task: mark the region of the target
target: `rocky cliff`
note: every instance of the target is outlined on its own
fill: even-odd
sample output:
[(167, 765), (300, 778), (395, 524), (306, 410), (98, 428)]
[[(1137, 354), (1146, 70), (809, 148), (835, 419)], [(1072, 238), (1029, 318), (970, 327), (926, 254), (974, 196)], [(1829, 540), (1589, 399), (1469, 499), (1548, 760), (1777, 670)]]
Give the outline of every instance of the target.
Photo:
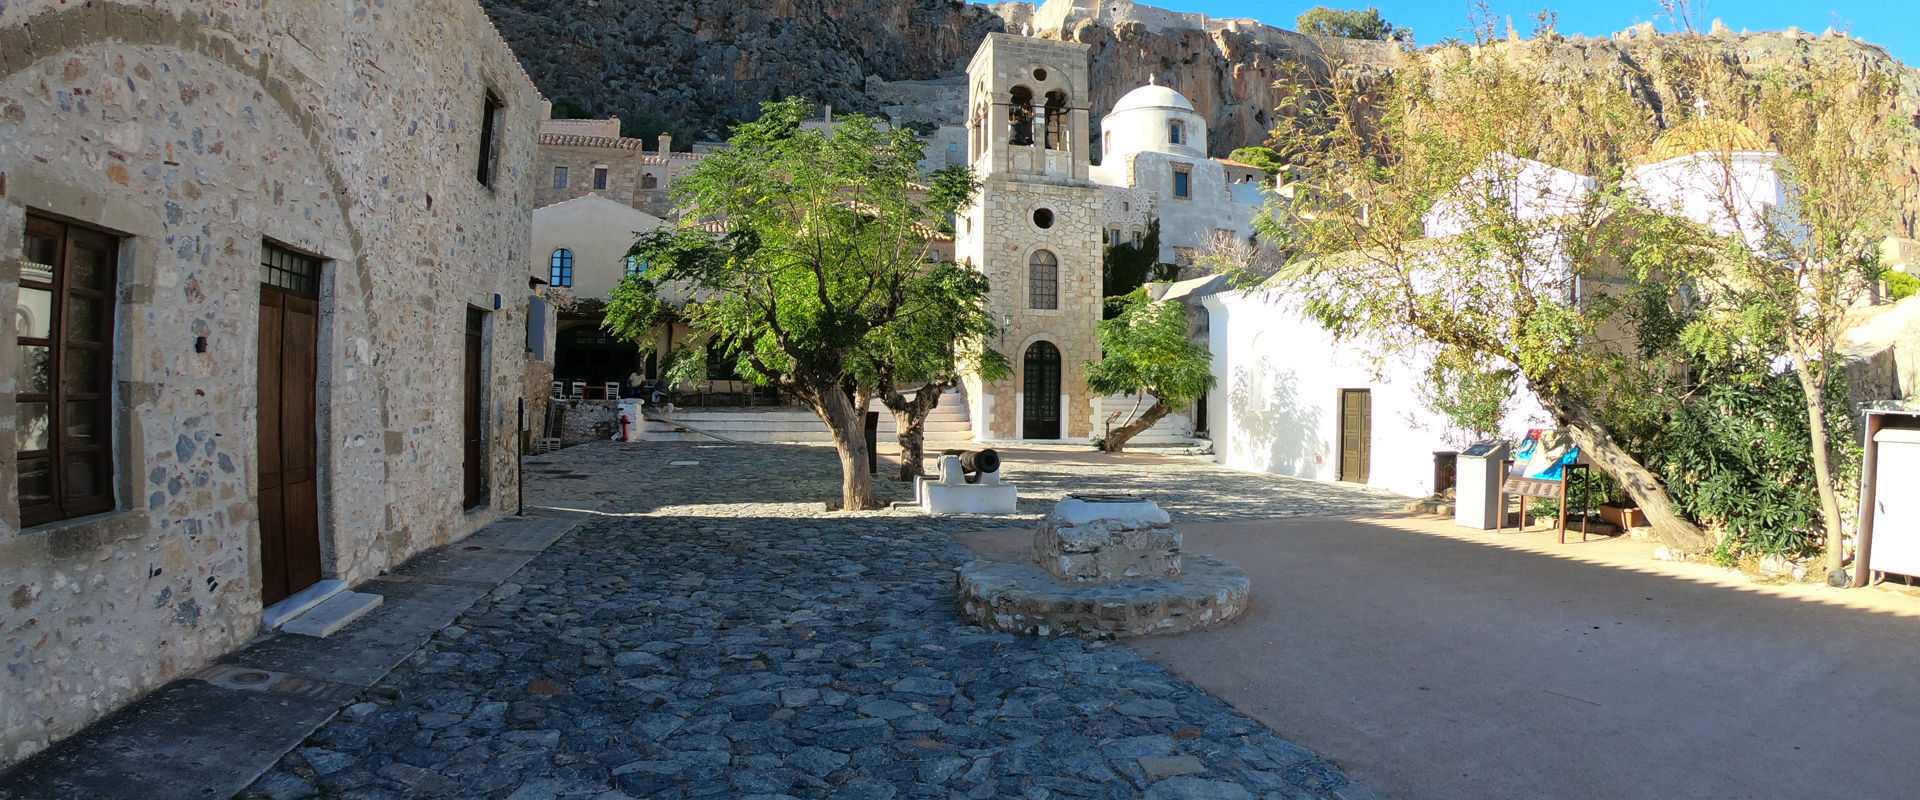
[[(589, 114), (620, 114), (630, 125), (629, 135), (646, 137), (660, 130), (717, 139), (734, 122), (757, 114), (759, 101), (797, 94), (832, 104), (836, 109), (887, 113), (898, 121), (958, 124), (964, 105), (964, 64), (987, 32), (1004, 31), (1083, 42), (1092, 47), (1092, 107), (1096, 120), (1125, 92), (1153, 79), (1182, 91), (1209, 120), (1214, 155), (1265, 141), (1278, 95), (1272, 85), (1306, 65), (1317, 70), (1332, 62), (1389, 70), (1412, 66), (1436, 52), (1402, 53), (1390, 44), (1309, 37), (1249, 20), (1222, 20), (1154, 8), (1125, 0), (1053, 0), (986, 5), (933, 0), (481, 0), (549, 98), (578, 102)], [(1695, 99), (1673, 75), (1673, 39), (1644, 26), (1607, 37), (1553, 37), (1488, 45), (1520, 51), (1545, 73), (1617, 85), (1635, 94), (1662, 118), (1676, 123)], [(1705, 37), (1716, 57), (1732, 68), (1756, 69), (1775, 64), (1840, 63), (1861, 76), (1876, 70), (1894, 75), (1902, 87), (1901, 101), (1888, 115), (1911, 127), (1920, 108), (1920, 72), (1900, 64), (1879, 48), (1836, 34), (1813, 35), (1801, 32), (1736, 33), (1717, 27)], [(1902, 191), (1905, 235), (1920, 233), (1920, 144), (1909, 143), (1899, 173), (1890, 177)]]

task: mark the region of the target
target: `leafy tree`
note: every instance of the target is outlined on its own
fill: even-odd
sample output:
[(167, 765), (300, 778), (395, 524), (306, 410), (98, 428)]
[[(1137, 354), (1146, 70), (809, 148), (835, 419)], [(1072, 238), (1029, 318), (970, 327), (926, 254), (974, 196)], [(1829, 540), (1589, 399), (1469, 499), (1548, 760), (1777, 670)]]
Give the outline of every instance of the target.
[(1701, 71), (1696, 80), (1731, 83), (1721, 91), (1748, 101), (1779, 154), (1770, 159), (1779, 176), (1782, 198), (1777, 206), (1759, 203), (1732, 152), (1715, 152), (1698, 171), (1720, 202), (1711, 217), (1696, 228), (1695, 250), (1711, 257), (1690, 259), (1686, 277), (1700, 287), (1702, 314), (1685, 335), (1696, 352), (1742, 347), (1785, 356), (1800, 385), (1827, 554), (1830, 582), (1845, 585), (1843, 533), (1839, 496), (1842, 473), (1834, 464), (1837, 442), (1829, 427), (1834, 367), (1848, 312), (1881, 275), (1879, 242), (1893, 226), (1898, 202), (1891, 177), (1901, 127), (1890, 116), (1898, 88), (1885, 73), (1852, 71), (1829, 65), (1811, 65), (1793, 70), (1771, 69), (1751, 79)]
[[(984, 343), (999, 332), (987, 305), (989, 283), (982, 273), (948, 262), (935, 266), (925, 279), (912, 282), (898, 321), (877, 331), (860, 350), (854, 372), (875, 387), (875, 395), (894, 417), (901, 451), (899, 479), (905, 481), (924, 474), (924, 424), (946, 390), (958, 385), (963, 374), (977, 374), (987, 381), (1002, 380), (1012, 373), (1007, 357)], [(912, 398), (901, 390), (911, 386)]]
[[(636, 341), (673, 309), (660, 298), (668, 286), (697, 298), (678, 311), (687, 323), (715, 336), (715, 351), (736, 353), (735, 370), (750, 380), (773, 383), (811, 408), (829, 428), (842, 465), (841, 508), (853, 510), (879, 507), (869, 472), (863, 421), (874, 390), (857, 379), (861, 362), (870, 357), (875, 337), (890, 336), (914, 298), (937, 296), (944, 272), (925, 268), (924, 253), (935, 224), (954, 209), (930, 204), (918, 183), (923, 144), (909, 130), (887, 130), (867, 116), (849, 115), (830, 133), (800, 127), (815, 111), (810, 101), (792, 98), (764, 104), (760, 119), (737, 126), (726, 150), (704, 159), (673, 184), (671, 196), (684, 212), (682, 226), (643, 233), (630, 251), (654, 268), (626, 279), (611, 295), (605, 325), (616, 334)], [(717, 223), (722, 233), (703, 231), (700, 221)]]
[(1282, 174), (1285, 164), (1280, 154), (1271, 148), (1258, 146), (1238, 148), (1232, 151), (1228, 157), (1232, 160), (1265, 170), (1269, 185)]
[[(1610, 282), (1631, 284), (1657, 271), (1673, 222), (1627, 200), (1626, 168), (1653, 139), (1653, 120), (1630, 97), (1607, 86), (1542, 81), (1495, 53), (1475, 59), (1470, 53), (1401, 72), (1390, 83), (1331, 82), (1309, 90), (1319, 115), (1285, 114), (1275, 132), (1276, 150), (1293, 155), (1301, 184), (1289, 199), (1275, 196), (1280, 219), (1257, 221), (1296, 260), (1282, 273), (1285, 290), (1337, 338), (1389, 350), (1438, 347), (1455, 351), (1483, 369), (1512, 371), (1565, 426), (1584, 453), (1638, 502), (1662, 539), (1688, 552), (1707, 552), (1714, 542), (1698, 526), (1677, 514), (1660, 480), (1614, 438), (1602, 414), (1616, 400), (1631, 401), (1642, 374), (1631, 347), (1604, 327), (1626, 304), (1606, 296)], [(1428, 221), (1456, 222), (1442, 226), (1428, 239)], [(1562, 178), (1594, 175), (1591, 186)], [(1575, 113), (1543, 114), (1541, 109), (1576, 109)], [(1542, 172), (1542, 162), (1565, 172)]]
[(1103, 296), (1106, 300), (1104, 314), (1108, 319), (1119, 313), (1120, 300), (1148, 282), (1173, 280), (1178, 274), (1178, 266), (1158, 261), (1160, 249), (1160, 227), (1158, 219), (1150, 221), (1138, 246), (1128, 240), (1108, 242), (1103, 252)]
[(1296, 19), (1297, 30), (1302, 33), (1333, 37), (1369, 40), (1411, 41), (1412, 30), (1402, 27), (1397, 27), (1381, 18), (1377, 8), (1370, 7), (1364, 10), (1343, 10), (1322, 6), (1318, 6), (1299, 15)]
[(1129, 439), (1150, 428), (1174, 408), (1192, 402), (1214, 386), (1208, 350), (1190, 340), (1186, 307), (1178, 302), (1153, 302), (1142, 287), (1122, 297), (1118, 316), (1099, 322), (1097, 331), (1104, 358), (1088, 364), (1088, 387), (1100, 395), (1129, 392), (1154, 400), (1150, 406), (1121, 427), (1110, 430), (1100, 447), (1107, 452), (1122, 452)]

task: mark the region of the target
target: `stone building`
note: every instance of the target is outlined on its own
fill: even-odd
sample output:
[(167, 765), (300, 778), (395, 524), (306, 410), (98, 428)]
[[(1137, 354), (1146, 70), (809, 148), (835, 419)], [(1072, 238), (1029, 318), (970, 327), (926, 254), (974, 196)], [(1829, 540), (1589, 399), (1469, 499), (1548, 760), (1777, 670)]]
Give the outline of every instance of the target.
[(660, 134), (652, 151), (647, 151), (644, 140), (620, 136), (621, 119), (614, 117), (602, 120), (551, 119), (551, 103), (542, 102), (543, 116), (539, 124), (539, 146), (535, 172), (538, 185), (534, 200), (537, 208), (592, 194), (599, 194), (661, 218), (673, 218), (667, 190), (678, 175), (705, 157), (704, 153), (672, 151), (672, 136)]
[[(1085, 389), (1085, 364), (1100, 357), (1095, 325), (1102, 315), (1103, 244), (1141, 241), (1152, 222), (1160, 222), (1161, 261), (1183, 264), (1212, 237), (1250, 238), (1263, 201), (1264, 174), (1250, 166), (1207, 157), (1207, 123), (1180, 92), (1150, 83), (1125, 95), (1101, 121), (1101, 163), (1092, 166), (1087, 85), (1088, 47), (1076, 43), (992, 33), (968, 66), (968, 157), (981, 188), (973, 205), (959, 214), (954, 256), (987, 274), (993, 286), (990, 304), (1006, 331), (994, 345), (1015, 362), (1013, 378), (990, 386), (973, 377), (964, 385), (977, 439), (1051, 439), (1096, 437), (1115, 410), (1124, 415), (1137, 406), (1136, 398), (1098, 398)], [(1154, 437), (1182, 438), (1194, 432), (1190, 417), (1176, 412), (1154, 427)]]
[(376, 575), (417, 552), (461, 538), (494, 519), (514, 493), (515, 410), (528, 374), (528, 258), (539, 97), (512, 54), (473, 0), (222, 4), (217, 13), (192, 0), (17, 0), (0, 6), (0, 306), (16, 309), (0, 325), (0, 585), (0, 767), (14, 762), (251, 638), (290, 604)]
[(990, 305), (999, 316), (1004, 330), (994, 345), (1014, 361), (1013, 377), (989, 384), (971, 375), (964, 384), (976, 439), (1032, 439), (1086, 438), (1091, 435), (1096, 398), (1086, 389), (1084, 364), (1099, 357), (1095, 326), (1101, 315), (1103, 190), (1090, 179), (1089, 112), (1087, 97), (1088, 47), (1083, 44), (990, 33), (969, 64), (968, 148), (979, 191), (957, 220), (954, 258), (986, 273), (991, 283)]

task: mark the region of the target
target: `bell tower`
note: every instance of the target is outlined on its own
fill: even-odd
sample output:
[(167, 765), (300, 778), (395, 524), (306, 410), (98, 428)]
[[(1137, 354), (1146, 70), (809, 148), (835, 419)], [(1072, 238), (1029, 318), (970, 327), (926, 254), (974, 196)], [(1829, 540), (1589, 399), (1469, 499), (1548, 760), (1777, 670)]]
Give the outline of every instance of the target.
[(1091, 436), (1095, 397), (1086, 390), (1084, 364), (1099, 357), (1094, 325), (1101, 317), (1102, 190), (1090, 180), (1089, 46), (1078, 43), (996, 33), (987, 36), (968, 66), (968, 162), (980, 187), (971, 206), (959, 212), (956, 234), (956, 259), (986, 274), (991, 283), (990, 305), (1004, 332), (992, 343), (1015, 367), (1011, 379), (990, 383), (969, 376), (965, 386), (976, 439), (1059, 439)]

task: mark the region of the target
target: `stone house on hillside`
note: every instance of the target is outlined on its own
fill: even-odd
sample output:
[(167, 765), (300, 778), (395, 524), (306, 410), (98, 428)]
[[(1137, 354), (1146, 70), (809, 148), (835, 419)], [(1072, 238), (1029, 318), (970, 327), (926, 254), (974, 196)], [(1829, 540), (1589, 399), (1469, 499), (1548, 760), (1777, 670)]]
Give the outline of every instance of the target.
[(473, 0), (224, 4), (218, 14), (191, 0), (18, 0), (0, 6), (0, 307), (9, 308), (0, 330), (0, 587), (0, 767), (24, 758), (149, 690), (252, 638), (289, 606), (376, 575), (416, 553), (463, 537), (494, 519), (514, 492), (515, 408), (528, 374), (528, 258), (539, 98), (531, 81)]

